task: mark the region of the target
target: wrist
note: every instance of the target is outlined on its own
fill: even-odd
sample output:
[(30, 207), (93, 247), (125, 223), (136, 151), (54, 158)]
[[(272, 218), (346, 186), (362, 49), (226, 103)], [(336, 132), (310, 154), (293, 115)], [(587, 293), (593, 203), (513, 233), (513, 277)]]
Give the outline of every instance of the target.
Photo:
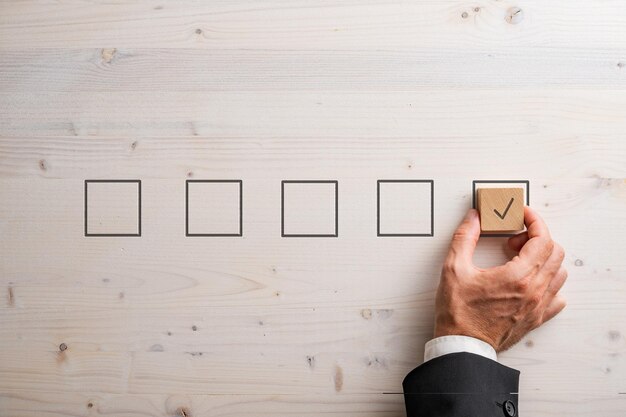
[(471, 327), (457, 325), (451, 320), (441, 320), (437, 319), (435, 325), (433, 338), (437, 338), (447, 336), (465, 336), (477, 339), (490, 345), (494, 350), (498, 351), (498, 344), (494, 342), (491, 338), (485, 335), (480, 331)]

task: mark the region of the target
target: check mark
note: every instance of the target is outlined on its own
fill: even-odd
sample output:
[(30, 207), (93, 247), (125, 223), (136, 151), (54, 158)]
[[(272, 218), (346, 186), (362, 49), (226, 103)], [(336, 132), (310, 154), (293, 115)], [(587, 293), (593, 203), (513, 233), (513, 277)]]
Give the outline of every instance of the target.
[(501, 219), (503, 220), (506, 216), (511, 206), (514, 201), (514, 198), (511, 198), (506, 208), (503, 213), (504, 214), (500, 214), (500, 212), (496, 209), (494, 209), (495, 214)]

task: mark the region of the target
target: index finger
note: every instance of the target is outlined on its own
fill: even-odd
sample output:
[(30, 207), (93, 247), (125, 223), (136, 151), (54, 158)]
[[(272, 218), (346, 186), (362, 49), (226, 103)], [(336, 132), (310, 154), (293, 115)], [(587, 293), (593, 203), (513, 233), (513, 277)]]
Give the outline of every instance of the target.
[(538, 237), (544, 236), (550, 239), (551, 238), (549, 230), (547, 226), (543, 220), (536, 211), (528, 206), (524, 206), (524, 222), (527, 228), (529, 238)]
[(527, 206), (524, 209), (524, 221), (527, 227), (527, 231), (529, 239), (521, 248), (519, 254), (519, 259), (531, 266), (543, 265), (547, 260), (552, 252), (554, 245), (548, 227), (536, 211)]

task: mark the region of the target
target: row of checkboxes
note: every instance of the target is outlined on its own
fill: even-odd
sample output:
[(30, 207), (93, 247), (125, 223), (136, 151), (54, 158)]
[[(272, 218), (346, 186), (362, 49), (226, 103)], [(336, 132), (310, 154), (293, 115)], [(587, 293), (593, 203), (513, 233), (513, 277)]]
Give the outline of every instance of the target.
[[(283, 180), (281, 184), (281, 237), (339, 237), (339, 183), (335, 180)], [(243, 236), (243, 180), (187, 180), (185, 194), (185, 235), (189, 237), (212, 237)], [(377, 236), (420, 236), (429, 237), (434, 235), (434, 181), (429, 179), (413, 179), (391, 180), (382, 179), (377, 181)], [(116, 237), (127, 236), (141, 236), (141, 180), (84, 180), (84, 236)], [(473, 192), (478, 184), (525, 183), (527, 201), (528, 199), (528, 181), (517, 181), (484, 180), (473, 182)]]

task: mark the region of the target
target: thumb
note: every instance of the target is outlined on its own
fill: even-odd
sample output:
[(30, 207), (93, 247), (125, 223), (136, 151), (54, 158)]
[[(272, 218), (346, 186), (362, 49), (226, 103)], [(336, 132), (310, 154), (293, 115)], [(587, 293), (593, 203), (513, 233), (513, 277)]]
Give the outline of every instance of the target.
[(467, 265), (473, 265), (473, 256), (480, 234), (480, 225), (478, 213), (476, 209), (470, 209), (461, 223), (453, 234), (447, 261), (461, 262)]

